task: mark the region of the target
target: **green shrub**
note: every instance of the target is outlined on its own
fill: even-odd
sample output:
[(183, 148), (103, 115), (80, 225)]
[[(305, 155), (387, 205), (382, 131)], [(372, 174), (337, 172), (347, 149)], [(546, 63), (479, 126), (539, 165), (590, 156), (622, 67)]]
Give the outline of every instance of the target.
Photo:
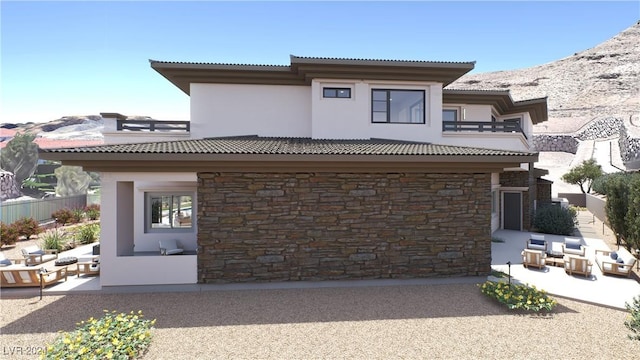
[(90, 244), (96, 241), (98, 237), (100, 230), (100, 226), (97, 224), (86, 224), (79, 227), (75, 234), (75, 238), (77, 242), (84, 245), (86, 244)]
[(40, 359), (133, 359), (142, 357), (146, 352), (151, 342), (151, 333), (155, 320), (145, 320), (141, 311), (135, 314), (132, 310), (129, 314), (105, 311), (105, 315), (99, 319), (90, 318), (85, 322), (79, 323), (75, 331), (67, 333), (61, 333), (51, 344), (47, 344), (46, 351), (41, 354)]
[(42, 244), (42, 249), (55, 249), (59, 251), (63, 250), (68, 241), (67, 237), (65, 235), (61, 230), (57, 229), (52, 229), (43, 233), (40, 237)]
[(39, 235), (43, 230), (35, 219), (31, 218), (22, 218), (15, 222), (14, 223), (20, 236), (25, 236), (27, 240), (33, 235)]
[(633, 304), (625, 303), (626, 308), (630, 311), (630, 314), (627, 321), (624, 322), (625, 326), (633, 333), (628, 335), (630, 339), (635, 340), (640, 340), (640, 296), (638, 296), (633, 298)]
[(51, 217), (55, 220), (55, 222), (61, 225), (65, 225), (68, 223), (70, 223), (73, 217), (73, 214), (71, 210), (64, 208), (66, 209), (60, 209), (52, 213)]
[(100, 205), (98, 204), (92, 204), (85, 207), (85, 211), (86, 215), (89, 220), (97, 220), (100, 216)]
[(539, 290), (534, 286), (510, 284), (502, 282), (485, 281), (480, 287), (483, 294), (495, 299), (499, 302), (506, 305), (510, 309), (520, 309), (529, 311), (540, 312), (544, 310), (551, 311), (557, 305), (557, 301), (546, 294), (543, 290)]
[(577, 212), (573, 209), (566, 209), (556, 205), (541, 206), (535, 211), (533, 225), (539, 232), (560, 235), (572, 235), (576, 225), (577, 225)]
[(71, 210), (72, 216), (70, 222), (75, 224), (78, 223), (82, 222), (82, 221), (84, 218), (85, 214), (83, 209), (78, 208)]
[(9, 245), (14, 245), (18, 240), (20, 235), (16, 226), (13, 224), (8, 225), (4, 223), (0, 222), (0, 246)]

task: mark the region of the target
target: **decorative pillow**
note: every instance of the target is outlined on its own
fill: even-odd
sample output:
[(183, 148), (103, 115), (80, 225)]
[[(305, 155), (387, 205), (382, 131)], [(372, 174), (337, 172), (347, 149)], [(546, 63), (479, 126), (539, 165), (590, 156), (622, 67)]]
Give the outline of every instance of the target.
[(0, 261), (0, 266), (7, 266), (12, 265), (11, 261), (8, 259), (3, 259), (1, 260)]
[(45, 255), (45, 251), (43, 250), (35, 250), (37, 251), (33, 251), (28, 254), (32, 255)]
[(622, 264), (624, 264), (624, 260), (620, 257), (618, 257), (616, 262)]
[(544, 245), (544, 240), (530, 239), (530, 244), (535, 245), (545, 246)]
[(618, 259), (618, 255), (617, 252), (612, 252), (610, 255), (611, 259), (615, 260)]

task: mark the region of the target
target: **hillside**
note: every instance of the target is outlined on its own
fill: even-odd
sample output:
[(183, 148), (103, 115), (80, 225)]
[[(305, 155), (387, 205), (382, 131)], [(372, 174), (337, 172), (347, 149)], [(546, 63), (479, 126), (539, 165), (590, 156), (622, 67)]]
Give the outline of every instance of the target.
[(570, 133), (576, 131), (589, 121), (601, 117), (618, 117), (628, 119), (631, 114), (638, 114), (640, 107), (640, 21), (614, 37), (594, 47), (556, 61), (533, 67), (515, 70), (466, 75), (447, 87), (454, 89), (509, 89), (514, 100), (548, 97), (549, 121), (534, 127), (534, 133)]

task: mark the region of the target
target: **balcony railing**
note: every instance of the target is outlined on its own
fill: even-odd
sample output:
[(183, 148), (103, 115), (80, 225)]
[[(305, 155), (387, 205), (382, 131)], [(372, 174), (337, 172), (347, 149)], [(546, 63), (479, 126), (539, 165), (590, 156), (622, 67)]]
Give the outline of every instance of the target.
[(117, 131), (132, 131), (155, 132), (190, 132), (190, 121), (170, 121), (148, 120), (117, 120)]
[(443, 132), (458, 132), (462, 131), (477, 132), (496, 132), (513, 133), (520, 132), (527, 140), (527, 137), (519, 123), (511, 122), (492, 122), (470, 121), (443, 121)]

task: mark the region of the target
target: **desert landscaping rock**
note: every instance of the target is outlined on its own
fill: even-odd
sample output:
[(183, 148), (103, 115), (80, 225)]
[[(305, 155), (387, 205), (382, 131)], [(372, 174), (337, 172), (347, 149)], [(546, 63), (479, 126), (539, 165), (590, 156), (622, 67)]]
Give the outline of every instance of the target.
[[(402, 358), (425, 359), (513, 359), (546, 358), (577, 359), (594, 358), (594, 354), (615, 354), (614, 359), (636, 359), (640, 349), (640, 342), (626, 339), (628, 331), (623, 325), (627, 312), (563, 299), (554, 311), (546, 315), (512, 312), (481, 294), (475, 284), (267, 290), (216, 291), (195, 293), (115, 294), (47, 296), (40, 302), (37, 297), (22, 299), (3, 299), (0, 319), (2, 347), (42, 347), (57, 336), (57, 330), (72, 331), (79, 321), (101, 316), (103, 309), (116, 310), (125, 312), (142, 310), (146, 318), (158, 320), (146, 359), (392, 359)], [(12, 356), (11, 359), (26, 359), (34, 356)]]

